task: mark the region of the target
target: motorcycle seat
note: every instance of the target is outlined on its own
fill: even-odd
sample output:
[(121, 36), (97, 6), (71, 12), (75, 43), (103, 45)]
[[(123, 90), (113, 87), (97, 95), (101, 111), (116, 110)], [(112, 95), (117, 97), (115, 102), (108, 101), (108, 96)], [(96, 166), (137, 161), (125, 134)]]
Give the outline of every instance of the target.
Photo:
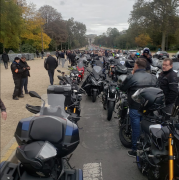
[(46, 117), (42, 116), (35, 118), (33, 123), (31, 127), (30, 136), (32, 139), (37, 141), (39, 140), (44, 141), (48, 141), (52, 143), (58, 143), (63, 140), (64, 129), (63, 124), (57, 119), (59, 118), (47, 116)]

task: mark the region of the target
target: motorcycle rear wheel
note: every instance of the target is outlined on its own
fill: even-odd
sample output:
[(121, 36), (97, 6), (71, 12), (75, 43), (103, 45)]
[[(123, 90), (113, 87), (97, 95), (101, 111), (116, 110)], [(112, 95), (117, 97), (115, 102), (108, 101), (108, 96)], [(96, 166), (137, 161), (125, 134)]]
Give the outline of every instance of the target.
[(126, 131), (126, 124), (124, 124), (120, 126), (119, 136), (120, 140), (124, 147), (129, 148), (133, 147), (132, 146), (132, 143), (131, 138), (127, 136)]
[(114, 109), (115, 104), (114, 101), (110, 101), (108, 102), (107, 115), (107, 120), (110, 121), (111, 120)]

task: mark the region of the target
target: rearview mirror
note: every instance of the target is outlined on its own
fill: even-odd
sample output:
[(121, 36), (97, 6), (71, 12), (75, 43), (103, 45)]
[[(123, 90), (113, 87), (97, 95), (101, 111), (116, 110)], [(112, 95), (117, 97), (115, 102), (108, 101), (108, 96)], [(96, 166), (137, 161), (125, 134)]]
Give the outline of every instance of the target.
[(35, 97), (41, 99), (40, 95), (37, 95), (39, 94), (34, 91), (29, 91), (29, 95), (32, 97)]
[(172, 55), (172, 57), (176, 58), (176, 55)]
[(61, 76), (57, 76), (59, 80), (62, 80), (63, 82), (63, 78)]
[(58, 69), (57, 72), (61, 73), (60, 69), (59, 71)]

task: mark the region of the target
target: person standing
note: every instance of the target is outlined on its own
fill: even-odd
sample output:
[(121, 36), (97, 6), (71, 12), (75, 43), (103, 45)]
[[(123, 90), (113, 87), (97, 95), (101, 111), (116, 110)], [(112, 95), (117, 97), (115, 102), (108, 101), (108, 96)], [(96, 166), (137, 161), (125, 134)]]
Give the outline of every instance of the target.
[(28, 83), (28, 75), (30, 78), (30, 73), (29, 72), (30, 68), (27, 63), (26, 60), (27, 59), (23, 56), (22, 55), (20, 62), (21, 67), (26, 68), (24, 72), (22, 73), (21, 86), (21, 93), (23, 96), (23, 89), (24, 87), (25, 94), (29, 94), (28, 91), (27, 87)]
[(65, 58), (65, 54), (63, 50), (62, 49), (61, 56), (62, 68), (64, 68), (65, 63), (66, 59)]
[(136, 103), (131, 97), (138, 89), (148, 87), (156, 87), (157, 77), (149, 73), (146, 72), (147, 63), (145, 59), (139, 58), (135, 61), (135, 63), (134, 68), (131, 75), (128, 75), (127, 77), (122, 84), (120, 88), (121, 91), (127, 92), (128, 96), (129, 111), (129, 115), (131, 123), (132, 131), (132, 151), (128, 151), (128, 155), (134, 157), (136, 156), (137, 145), (137, 141), (140, 135), (140, 122), (142, 117), (141, 116), (138, 111), (140, 104)]
[(143, 55), (140, 56), (140, 58), (142, 58), (146, 59), (147, 65), (146, 69), (149, 73), (151, 69), (151, 66), (150, 66), (152, 63), (151, 55), (150, 54), (150, 50), (147, 48), (146, 47), (143, 51)]
[(57, 60), (49, 54), (51, 53), (49, 51), (47, 54), (47, 57), (44, 62), (44, 66), (45, 68), (48, 72), (48, 73), (50, 80), (50, 84), (53, 85), (54, 79), (54, 70), (57, 68), (58, 64)]
[(8, 65), (9, 59), (8, 53), (7, 55), (5, 51), (4, 52), (2, 55), (2, 59), (4, 63), (5, 69), (8, 69)]
[(38, 59), (39, 57), (39, 52), (40, 51), (36, 50), (36, 55)]
[(59, 53), (59, 50), (56, 50), (56, 56), (58, 62)]
[(174, 109), (175, 102), (178, 96), (178, 86), (177, 73), (173, 71), (173, 60), (168, 58), (163, 60), (162, 68), (162, 72), (159, 75), (159, 77), (157, 83), (157, 87), (161, 88), (163, 90), (165, 97), (165, 101), (166, 107), (162, 110), (165, 112), (171, 115), (172, 113), (173, 107)]
[(4, 104), (0, 98), (0, 103), (1, 115), (2, 119), (6, 120), (7, 118), (6, 108)]
[(41, 54), (43, 60), (44, 55), (44, 51), (42, 49)]
[(76, 56), (74, 52), (75, 51), (71, 52), (70, 59), (71, 57), (71, 66), (75, 66), (75, 58)]
[(61, 55), (61, 51), (58, 51), (58, 65), (60, 65)]
[(20, 58), (16, 57), (15, 58), (12, 64), (11, 65), (11, 69), (12, 73), (15, 86), (13, 95), (13, 99), (15, 100), (19, 100), (18, 96), (19, 97), (21, 98), (25, 97), (21, 94), (21, 85), (22, 73), (27, 69), (25, 68), (20, 66)]

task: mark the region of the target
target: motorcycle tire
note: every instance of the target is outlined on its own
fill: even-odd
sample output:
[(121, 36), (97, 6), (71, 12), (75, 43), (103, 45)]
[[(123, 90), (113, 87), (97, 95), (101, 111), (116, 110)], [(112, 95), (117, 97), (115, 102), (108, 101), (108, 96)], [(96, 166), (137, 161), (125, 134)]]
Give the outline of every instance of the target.
[(94, 90), (92, 97), (92, 102), (96, 102), (97, 94), (96, 90), (95, 92)]
[(114, 109), (115, 103), (114, 101), (110, 101), (108, 102), (107, 115), (107, 120), (110, 121), (111, 120)]
[(142, 172), (142, 166), (140, 158), (140, 156), (136, 156), (136, 161), (138, 170), (141, 172)]
[(120, 140), (124, 147), (129, 148), (133, 147), (132, 146), (131, 138), (130, 140), (128, 140), (126, 139), (124, 135), (125, 133), (125, 129), (126, 125), (124, 124), (120, 126), (119, 136)]

